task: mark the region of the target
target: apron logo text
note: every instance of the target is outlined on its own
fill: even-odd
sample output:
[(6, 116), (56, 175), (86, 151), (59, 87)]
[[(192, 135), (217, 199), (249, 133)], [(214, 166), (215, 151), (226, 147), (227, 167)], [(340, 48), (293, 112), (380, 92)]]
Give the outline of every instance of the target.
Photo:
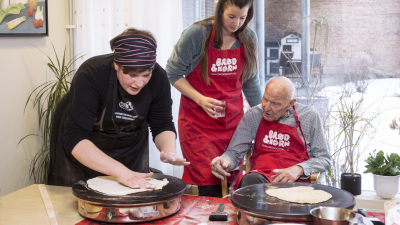
[(289, 134), (285, 134), (277, 133), (276, 131), (270, 130), (269, 133), (269, 135), (265, 135), (263, 142), (266, 144), (272, 145), (274, 146), (285, 147), (290, 145), (290, 140), (289, 142), (290, 136)]
[(119, 104), (119, 106), (123, 109), (127, 111), (132, 111), (133, 109), (132, 103), (128, 101), (129, 102), (123, 103), (122, 100)]
[(211, 71), (214, 72), (231, 72), (235, 70), (237, 70), (237, 59), (235, 58), (230, 59), (222, 58), (224, 59), (218, 58), (217, 59), (215, 64), (212, 64)]
[(115, 112), (115, 116), (117, 119), (121, 119), (133, 121), (139, 116), (135, 116), (128, 114), (123, 113)]

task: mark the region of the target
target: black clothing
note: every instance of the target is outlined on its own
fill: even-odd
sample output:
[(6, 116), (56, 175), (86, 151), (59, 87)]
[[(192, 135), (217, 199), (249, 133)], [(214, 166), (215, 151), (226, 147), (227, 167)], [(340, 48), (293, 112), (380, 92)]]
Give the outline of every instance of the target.
[(57, 185), (70, 186), (78, 181), (95, 177), (103, 174), (88, 168), (77, 161), (71, 153), (76, 144), (85, 139), (92, 141), (99, 149), (112, 158), (120, 162), (128, 168), (137, 172), (149, 172), (148, 126), (150, 126), (154, 138), (163, 131), (175, 131), (172, 119), (171, 109), (172, 101), (170, 95), (170, 85), (164, 70), (157, 64), (147, 85), (145, 85), (137, 95), (130, 95), (122, 88), (118, 81), (116, 72), (113, 65), (113, 54), (108, 54), (91, 58), (82, 64), (74, 78), (69, 92), (58, 105), (56, 110), (51, 133), (51, 158), (49, 178), (49, 184)]
[(270, 183), (264, 176), (258, 173), (250, 173), (246, 175), (242, 178), (240, 185), (239, 183), (239, 188), (251, 185), (257, 184)]
[[(199, 186), (198, 185), (199, 196), (217, 197), (220, 198), (225, 196), (222, 196), (222, 185), (220, 184), (215, 185)], [(227, 193), (229, 193), (229, 190), (233, 183), (227, 183)]]

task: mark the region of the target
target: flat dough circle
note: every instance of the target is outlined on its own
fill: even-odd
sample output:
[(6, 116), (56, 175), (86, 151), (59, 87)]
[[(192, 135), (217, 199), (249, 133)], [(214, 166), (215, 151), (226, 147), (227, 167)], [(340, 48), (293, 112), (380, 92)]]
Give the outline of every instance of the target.
[(145, 179), (148, 183), (156, 185), (156, 189), (133, 189), (124, 185), (119, 182), (115, 176), (98, 176), (100, 177), (93, 178), (88, 180), (87, 183), (88, 187), (93, 190), (103, 193), (107, 195), (117, 196), (121, 196), (130, 194), (135, 193), (147, 191), (158, 190), (162, 189), (163, 187), (169, 183), (169, 182), (165, 177), (163, 180), (159, 180), (151, 178), (145, 178)]
[(315, 191), (313, 187), (303, 186), (299, 186), (297, 187), (285, 188), (269, 189), (265, 191), (269, 195), (285, 201), (299, 203), (305, 203), (312, 204), (324, 202), (332, 198), (332, 195), (327, 192), (320, 190), (316, 190)]

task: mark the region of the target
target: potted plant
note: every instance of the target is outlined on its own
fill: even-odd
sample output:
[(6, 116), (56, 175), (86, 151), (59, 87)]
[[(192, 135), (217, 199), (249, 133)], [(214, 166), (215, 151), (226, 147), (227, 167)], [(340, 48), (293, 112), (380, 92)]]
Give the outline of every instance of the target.
[(35, 134), (31, 134), (27, 135), (20, 140), (18, 144), (22, 142), (26, 138), (30, 136), (39, 136), (42, 140), (42, 148), (37, 152), (32, 160), (30, 167), (30, 178), (33, 178), (35, 183), (42, 183), (47, 184), (48, 174), (50, 163), (50, 139), (51, 123), (56, 106), (63, 96), (69, 91), (71, 75), (74, 73), (73, 64), (80, 56), (76, 56), (67, 62), (65, 48), (62, 58), (59, 58), (53, 44), (52, 43), (53, 50), (57, 61), (53, 61), (47, 54), (34, 46), (36, 48), (46, 55), (49, 61), (46, 66), (55, 74), (55, 79), (45, 82), (34, 89), (28, 98), (25, 105), (25, 110), (31, 100), (33, 100), (33, 107), (37, 107), (38, 111), (38, 120), (41, 131), (41, 135)]
[(368, 118), (366, 117), (362, 108), (362, 104), (364, 100), (362, 95), (358, 98), (350, 98), (343, 96), (339, 99), (335, 109), (330, 112), (330, 116), (335, 120), (331, 132), (335, 133), (333, 140), (331, 142), (333, 150), (332, 156), (333, 160), (334, 172), (337, 180), (340, 175), (340, 185), (341, 189), (345, 190), (355, 195), (361, 195), (361, 174), (356, 173), (358, 165), (358, 159), (365, 149), (365, 143), (360, 147), (361, 142), (370, 140), (363, 137), (369, 132), (369, 128), (373, 128), (370, 122), (374, 117)]
[(374, 189), (376, 193), (379, 197), (389, 199), (394, 197), (399, 191), (400, 164), (400, 156), (396, 153), (392, 153), (385, 156), (384, 152), (381, 150), (375, 155), (376, 150), (374, 150), (373, 155), (369, 152), (369, 157), (364, 161), (368, 164), (366, 166), (367, 170), (363, 173), (372, 173), (374, 182)]

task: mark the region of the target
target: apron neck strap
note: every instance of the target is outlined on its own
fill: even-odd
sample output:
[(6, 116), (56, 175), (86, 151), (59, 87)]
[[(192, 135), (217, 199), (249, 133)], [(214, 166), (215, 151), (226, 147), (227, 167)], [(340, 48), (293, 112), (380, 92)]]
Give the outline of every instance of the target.
[(112, 107), (112, 116), (111, 118), (115, 128), (116, 128), (117, 133), (120, 134), (121, 132), (121, 131), (114, 121), (114, 117), (116, 109), (116, 105), (118, 104), (117, 100), (118, 84), (118, 80), (117, 75), (116, 73), (112, 73), (110, 78), (110, 82), (114, 82), (112, 83), (113, 87), (113, 91), (112, 96), (113, 94)]
[(299, 161), (304, 160), (305, 157), (307, 152), (307, 148), (306, 139), (302, 130), (300, 122), (298, 118), (298, 115), (294, 105), (293, 103), (294, 114), (296, 122), (296, 127), (299, 127), (300, 130), (304, 140), (304, 150), (301, 157), (300, 156)]

